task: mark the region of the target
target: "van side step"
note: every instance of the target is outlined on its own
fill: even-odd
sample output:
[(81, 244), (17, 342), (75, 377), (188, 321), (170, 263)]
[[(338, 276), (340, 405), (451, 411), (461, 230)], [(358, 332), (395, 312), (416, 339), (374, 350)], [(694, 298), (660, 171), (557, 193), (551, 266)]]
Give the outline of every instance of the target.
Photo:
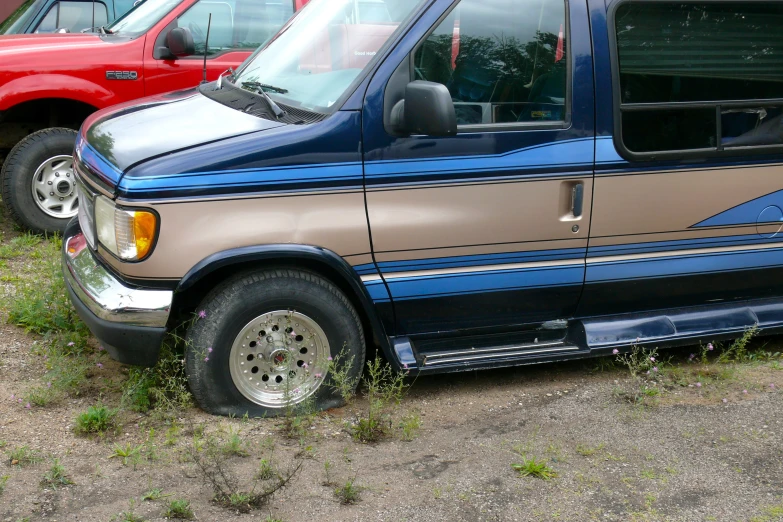
[(578, 346), (569, 344), (564, 341), (553, 341), (551, 342), (544, 342), (492, 347), (488, 348), (474, 348), (459, 350), (428, 353), (422, 356), (422, 367), (429, 367), (447, 364), (492, 362), (492, 360), (504, 358), (524, 358), (528, 356), (554, 353), (559, 352), (568, 352), (580, 350)]

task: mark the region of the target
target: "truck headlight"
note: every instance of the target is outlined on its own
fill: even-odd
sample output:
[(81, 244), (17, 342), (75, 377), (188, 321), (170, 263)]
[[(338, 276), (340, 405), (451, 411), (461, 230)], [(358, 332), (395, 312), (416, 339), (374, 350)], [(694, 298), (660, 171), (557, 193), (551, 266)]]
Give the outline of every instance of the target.
[(119, 207), (111, 200), (103, 196), (98, 196), (95, 200), (95, 223), (98, 241), (108, 250), (123, 260), (136, 261), (143, 259), (149, 254), (155, 242), (158, 226), (158, 219), (156, 214), (148, 210), (136, 209), (126, 209)]

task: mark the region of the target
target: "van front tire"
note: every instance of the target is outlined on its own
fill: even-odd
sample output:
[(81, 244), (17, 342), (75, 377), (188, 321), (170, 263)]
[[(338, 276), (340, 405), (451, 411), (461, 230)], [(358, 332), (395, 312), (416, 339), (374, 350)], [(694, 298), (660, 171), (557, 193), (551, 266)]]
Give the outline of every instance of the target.
[(359, 380), (365, 357), (365, 341), (360, 319), (347, 297), (331, 282), (312, 272), (287, 269), (273, 269), (242, 274), (226, 281), (209, 293), (199, 307), (186, 338), (186, 370), (191, 390), (198, 405), (206, 411), (215, 414), (259, 417), (280, 415), (298, 404), (317, 411), (340, 406), (345, 402), (336, 387), (333, 371), (336, 367), (344, 380), (355, 384)]

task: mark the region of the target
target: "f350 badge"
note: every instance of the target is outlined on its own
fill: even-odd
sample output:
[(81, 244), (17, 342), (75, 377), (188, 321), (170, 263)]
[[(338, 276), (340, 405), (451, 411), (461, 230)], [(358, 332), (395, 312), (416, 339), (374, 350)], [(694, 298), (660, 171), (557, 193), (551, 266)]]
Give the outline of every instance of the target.
[(106, 71), (106, 80), (137, 80), (138, 76), (137, 71)]

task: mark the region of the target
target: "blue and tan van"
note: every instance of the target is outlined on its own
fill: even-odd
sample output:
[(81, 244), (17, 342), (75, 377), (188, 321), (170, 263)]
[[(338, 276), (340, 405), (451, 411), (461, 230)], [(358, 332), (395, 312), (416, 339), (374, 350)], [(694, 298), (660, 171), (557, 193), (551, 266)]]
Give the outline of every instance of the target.
[(210, 413), (264, 415), (309, 398), (321, 409), (340, 403), (332, 376), (357, 377), (367, 354), (380, 350), (394, 367), (419, 374), (487, 368), (603, 355), (635, 345), (668, 346), (736, 336), (753, 327), (770, 334), (783, 324), (783, 3), (763, 1), (598, 0), (313, 0), (241, 67), (195, 89), (162, 95), (95, 113), (82, 127), (75, 151), (80, 213), (64, 234), (64, 274), (77, 311), (115, 359), (132, 364), (154, 365), (166, 332), (186, 323), (186, 371), (197, 402)]

